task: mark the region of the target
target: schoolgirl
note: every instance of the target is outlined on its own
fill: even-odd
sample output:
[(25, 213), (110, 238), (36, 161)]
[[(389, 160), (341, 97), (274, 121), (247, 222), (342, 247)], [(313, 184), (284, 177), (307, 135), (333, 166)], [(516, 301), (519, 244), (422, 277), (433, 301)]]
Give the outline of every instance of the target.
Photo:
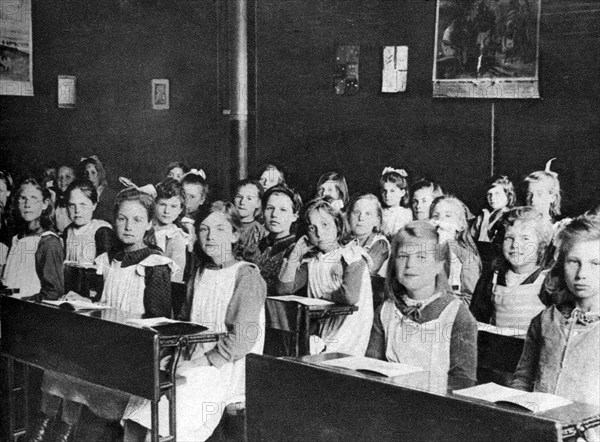
[(412, 185), (412, 193), (411, 206), (414, 220), (425, 220), (429, 219), (431, 205), (434, 199), (443, 195), (443, 190), (438, 184), (424, 179), (421, 179)]
[(408, 207), (410, 202), (410, 196), (408, 182), (408, 175), (404, 169), (394, 169), (390, 167), (385, 167), (380, 178), (380, 186), (383, 205), (381, 233), (389, 238), (395, 234), (402, 228), (411, 221), (413, 216), (411, 211)]
[(259, 181), (265, 192), (272, 187), (279, 185), (286, 186), (286, 174), (282, 167), (278, 165), (272, 163), (268, 163), (263, 169), (259, 179)]
[(98, 201), (94, 215), (95, 219), (101, 219), (109, 222), (113, 222), (113, 207), (115, 203), (116, 191), (111, 188), (108, 184), (106, 171), (102, 163), (97, 156), (94, 155), (87, 158), (83, 158), (79, 164), (77, 175), (79, 179), (86, 179), (92, 182), (97, 189), (98, 197)]
[(258, 244), (268, 233), (262, 221), (262, 215), (261, 200), (263, 196), (263, 188), (257, 180), (246, 179), (238, 182), (236, 193), (234, 199), (234, 204), (240, 216), (242, 224), (242, 229), (240, 233), (240, 238), (236, 246), (240, 251), (243, 258), (250, 262), (256, 262), (259, 253)]
[(339, 172), (332, 171), (322, 174), (317, 182), (316, 197), (328, 197), (332, 199), (332, 204), (334, 208), (340, 211), (343, 211), (349, 201), (349, 195), (348, 188), (345, 177)]

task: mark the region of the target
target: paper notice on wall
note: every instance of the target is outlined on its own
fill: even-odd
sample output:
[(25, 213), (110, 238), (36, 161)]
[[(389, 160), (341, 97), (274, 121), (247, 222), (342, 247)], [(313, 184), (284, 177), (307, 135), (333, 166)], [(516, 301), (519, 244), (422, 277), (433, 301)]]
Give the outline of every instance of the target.
[(383, 48), (382, 93), (393, 93), (402, 92), (406, 90), (408, 56), (408, 47), (404, 46), (388, 46)]

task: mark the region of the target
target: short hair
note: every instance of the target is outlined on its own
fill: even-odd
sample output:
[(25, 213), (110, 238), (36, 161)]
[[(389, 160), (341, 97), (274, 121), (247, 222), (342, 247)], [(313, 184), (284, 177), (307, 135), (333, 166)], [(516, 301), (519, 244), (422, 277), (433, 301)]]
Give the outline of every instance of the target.
[(98, 204), (98, 194), (97, 190), (91, 181), (86, 179), (77, 179), (70, 184), (66, 189), (65, 194), (68, 200), (71, 194), (74, 190), (79, 189), (87, 198), (91, 200), (93, 204)]
[(518, 222), (528, 223), (532, 224), (537, 236), (539, 240), (537, 263), (539, 265), (543, 263), (552, 241), (553, 233), (553, 227), (550, 221), (538, 210), (530, 206), (519, 206), (511, 209), (503, 214), (502, 222), (504, 227), (504, 231)]
[(205, 198), (208, 196), (209, 190), (209, 186), (205, 179), (201, 176), (196, 174), (186, 174), (181, 181), (182, 186), (186, 184), (193, 184), (201, 186), (202, 190), (202, 193)]
[(350, 201), (347, 208), (346, 213), (349, 218), (352, 214), (353, 209), (358, 202), (362, 200), (366, 200), (372, 202), (375, 206), (376, 212), (379, 219), (379, 224), (376, 228), (376, 232), (380, 231), (383, 218), (383, 213), (381, 204), (379, 200), (375, 195), (368, 193), (360, 193), (353, 196)]
[(410, 190), (407, 177), (400, 175), (398, 172), (392, 171), (383, 174), (380, 178), (379, 182), (381, 189), (385, 183), (391, 183), (395, 184), (398, 188), (405, 191), (405, 193), (401, 200), (400, 205), (406, 207), (409, 205), (411, 196), (410, 195)]
[(302, 218), (304, 222), (307, 226), (310, 225), (310, 215), (316, 211), (323, 211), (328, 214), (334, 219), (337, 231), (337, 236), (338, 240), (344, 238), (347, 233), (347, 227), (345, 218), (342, 212), (336, 209), (332, 204), (333, 200), (329, 197), (320, 197), (312, 200), (308, 203), (304, 211)]
[(330, 181), (335, 182), (336, 187), (345, 207), (348, 203), (349, 199), (349, 195), (348, 188), (345, 177), (341, 173), (334, 171), (333, 171), (322, 174), (319, 179), (316, 187), (317, 197), (323, 197), (320, 193), (320, 188), (325, 182)]
[(87, 158), (82, 159), (77, 168), (77, 172), (78, 178), (83, 179), (87, 179), (85, 172), (88, 165), (93, 165), (98, 173), (99, 181), (99, 186), (107, 186), (107, 174), (102, 162), (95, 156), (92, 156)]
[(156, 189), (157, 195), (155, 199), (156, 202), (161, 199), (168, 199), (176, 197), (180, 200), (182, 207), (185, 207), (185, 192), (181, 183), (177, 180), (173, 178), (167, 178), (156, 185)]
[(288, 196), (287, 197), (291, 200), (292, 204), (293, 213), (295, 214), (299, 213), (302, 207), (302, 201), (301, 197), (295, 190), (288, 187), (285, 185), (279, 184), (272, 187), (265, 192), (262, 198), (262, 208), (263, 213), (270, 197), (275, 194)]
[(449, 265), (450, 251), (447, 241), (439, 245), (439, 235), (435, 226), (427, 221), (412, 221), (403, 228), (393, 237), (391, 247), (388, 267), (386, 276), (385, 287), (386, 296), (391, 300), (395, 300), (397, 294), (401, 295), (406, 293), (406, 289), (397, 281), (396, 267), (395, 262), (401, 249), (416, 246), (423, 248), (425, 242), (429, 242), (433, 245), (432, 249), (425, 249), (425, 251), (433, 253), (435, 260), (444, 264), (441, 268), (440, 272), (436, 275), (436, 291), (444, 293), (452, 293), (452, 289), (449, 285), (445, 268)]
[(46, 209), (42, 211), (40, 218), (40, 225), (44, 231), (53, 229), (54, 225), (53, 217), (54, 209), (51, 192), (48, 188), (42, 185), (34, 177), (30, 177), (24, 179), (19, 185), (14, 196), (11, 216), (11, 220), (17, 232), (24, 233), (27, 227), (20, 214), (18, 206), (19, 206), (19, 198), (25, 185), (31, 185), (41, 192), (43, 202), (48, 202), (48, 205)]
[(247, 178), (239, 181), (236, 187), (236, 194), (242, 188), (248, 186), (253, 186), (256, 188), (259, 201), (261, 202), (257, 208), (254, 214), (255, 219), (262, 219), (262, 201), (264, 193), (264, 189), (258, 180)]
[(526, 196), (526, 203), (531, 206), (531, 201), (529, 196), (527, 193), (527, 189), (530, 183), (546, 183), (549, 193), (555, 196), (554, 200), (551, 204), (549, 209), (551, 217), (555, 217), (561, 214), (561, 199), (562, 201), (560, 183), (558, 178), (558, 174), (552, 171), (537, 171), (528, 175), (523, 181), (524, 189)]
[(164, 175), (167, 176), (170, 171), (175, 168), (179, 168), (182, 169), (183, 173), (185, 174), (190, 171), (190, 167), (186, 164), (182, 162), (178, 161), (173, 161), (175, 162), (170, 162), (166, 168), (165, 171)]
[(424, 179), (420, 179), (412, 185), (412, 198), (417, 191), (425, 188), (431, 190), (434, 197), (438, 197), (443, 195), (443, 190), (441, 186), (435, 182)]
[(544, 286), (545, 290), (550, 296), (554, 303), (559, 304), (564, 302), (573, 301), (573, 295), (567, 288), (564, 271), (565, 263), (565, 258), (572, 247), (579, 242), (600, 241), (600, 216), (589, 214), (584, 214), (574, 219), (561, 230), (557, 235), (558, 253), (558, 257), (545, 281)]
[(155, 203), (154, 198), (150, 195), (135, 188), (128, 188), (121, 191), (117, 194), (113, 211), (113, 216), (115, 221), (120, 208), (123, 203), (129, 201), (134, 201), (143, 206), (146, 211), (149, 221), (154, 218), (155, 210)]
[(285, 170), (282, 166), (278, 164), (273, 162), (268, 162), (261, 170), (260, 177), (263, 173), (270, 169), (274, 169), (278, 171), (280, 175), (280, 180), (279, 180), (277, 185), (284, 185), (286, 184), (287, 174)]
[(486, 189), (488, 191), (495, 187), (501, 187), (506, 195), (508, 202), (506, 207), (511, 208), (516, 204), (516, 195), (512, 181), (508, 177), (504, 175), (498, 175), (489, 180), (488, 185)]

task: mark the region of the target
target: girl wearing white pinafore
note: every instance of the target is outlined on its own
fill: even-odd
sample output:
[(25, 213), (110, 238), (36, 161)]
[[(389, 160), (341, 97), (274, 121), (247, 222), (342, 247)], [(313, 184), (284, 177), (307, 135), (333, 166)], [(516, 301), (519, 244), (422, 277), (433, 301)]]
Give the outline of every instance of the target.
[(64, 232), (65, 244), (65, 261), (75, 263), (81, 265), (92, 265), (97, 256), (107, 251), (110, 247), (112, 235), (112, 226), (107, 222), (103, 220), (92, 219), (90, 223), (82, 227), (77, 228), (73, 225), (68, 226)]

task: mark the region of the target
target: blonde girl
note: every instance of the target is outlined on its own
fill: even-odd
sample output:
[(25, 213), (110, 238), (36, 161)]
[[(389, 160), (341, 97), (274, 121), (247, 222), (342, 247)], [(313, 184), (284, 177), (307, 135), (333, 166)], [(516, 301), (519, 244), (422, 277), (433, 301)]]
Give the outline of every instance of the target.
[(462, 201), (452, 195), (444, 195), (435, 199), (431, 206), (431, 222), (437, 229), (441, 241), (449, 244), (450, 259), (448, 272), (450, 284), (455, 294), (468, 306), (481, 273), (481, 261), (475, 244), (468, 230), (467, 216), (468, 210)]
[(389, 238), (395, 234), (402, 228), (412, 220), (412, 213), (409, 208), (410, 199), (410, 195), (408, 183), (408, 175), (404, 169), (394, 169), (390, 167), (386, 167), (382, 172), (380, 180), (381, 195), (383, 203), (382, 223), (381, 232)]
[(525, 190), (526, 203), (539, 211), (545, 217), (550, 221), (554, 223), (561, 212), (561, 193), (560, 184), (557, 173), (550, 170), (551, 165), (555, 157), (547, 162), (545, 170), (533, 172), (525, 178), (523, 182)]
[(286, 186), (286, 174), (284, 170), (281, 166), (272, 163), (268, 163), (262, 170), (259, 181), (265, 192), (271, 188), (275, 186)]
[(358, 311), (351, 315), (329, 318), (322, 323), (316, 334), (322, 339), (318, 342), (311, 338), (311, 353), (330, 352), (342, 352), (354, 355), (364, 355), (368, 341), (370, 327), (373, 317), (373, 302), (368, 263), (370, 259), (363, 249), (352, 243), (342, 248), (341, 240), (345, 235), (346, 228), (344, 216), (325, 198), (317, 198), (309, 203), (302, 218), (307, 226), (308, 234), (298, 240), (287, 261), (284, 261), (279, 277), (278, 294), (293, 294), (306, 286), (308, 297), (324, 299), (342, 304), (358, 306)]

